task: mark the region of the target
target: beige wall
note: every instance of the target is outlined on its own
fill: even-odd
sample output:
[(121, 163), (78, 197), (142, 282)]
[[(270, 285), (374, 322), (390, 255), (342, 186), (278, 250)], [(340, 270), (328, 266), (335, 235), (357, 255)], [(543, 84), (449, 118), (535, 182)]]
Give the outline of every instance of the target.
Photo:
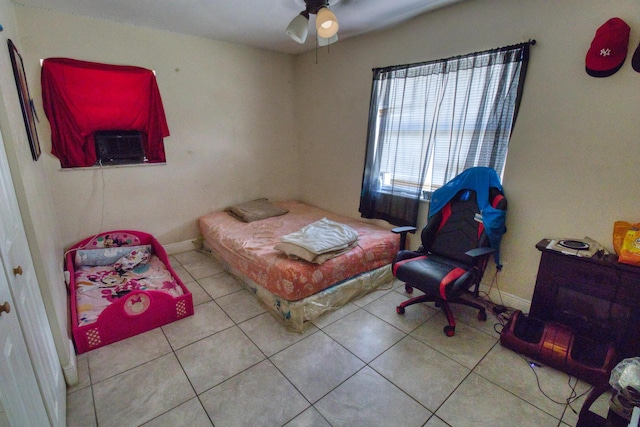
[[(302, 157), (301, 197), (313, 203), (357, 217), (365, 147), (372, 68), (438, 59), (536, 39), (538, 43), (531, 48), (531, 56), (520, 113), (512, 136), (504, 177), (504, 184), (510, 207), (502, 254), (504, 269), (498, 280), (501, 289), (528, 301), (532, 296), (539, 259), (535, 244), (544, 237), (592, 237), (610, 249), (614, 220), (638, 221), (640, 217), (640, 199), (632, 187), (636, 178), (640, 128), (638, 109), (640, 102), (640, 74), (631, 69), (630, 58), (640, 41), (640, 3), (620, 0), (472, 0), (425, 15), (399, 27), (383, 32), (337, 43), (329, 52), (319, 52), (317, 65), (314, 51), (296, 58), (296, 110)], [(584, 57), (597, 28), (614, 15), (623, 18), (631, 27), (629, 58), (623, 68), (612, 77), (599, 79), (588, 76), (584, 70)], [(493, 275), (491, 270), (484, 279), (488, 284)]]
[[(56, 215), (61, 225), (63, 242), (66, 246), (102, 230), (127, 228), (143, 230), (153, 234), (164, 244), (184, 241), (197, 237), (196, 218), (212, 210), (219, 210), (230, 204), (260, 197), (267, 197), (275, 200), (294, 198), (298, 195), (298, 153), (293, 120), (293, 57), (236, 45), (116, 23), (23, 7), (15, 7), (21, 34), (20, 44), (27, 62), (27, 73), (34, 83), (33, 95), (42, 118), (39, 128), (43, 145), (43, 161), (39, 167), (45, 169), (53, 188)], [(64, 57), (106, 63), (133, 65), (155, 70), (171, 134), (165, 141), (166, 165), (74, 170), (61, 170), (58, 160), (50, 154), (50, 128), (42, 110), (39, 76), (39, 58)]]

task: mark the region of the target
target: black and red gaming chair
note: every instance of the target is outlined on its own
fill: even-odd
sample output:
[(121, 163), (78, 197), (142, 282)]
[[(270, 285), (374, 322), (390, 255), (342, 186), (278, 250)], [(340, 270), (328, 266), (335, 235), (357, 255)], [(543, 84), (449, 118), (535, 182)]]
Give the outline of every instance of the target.
[[(474, 297), (478, 297), (479, 285), (490, 256), (496, 251), (491, 248), (482, 222), (475, 191), (468, 189), (461, 189), (446, 205), (431, 217), (421, 234), (421, 245), (418, 251), (402, 250), (397, 254), (392, 265), (393, 273), (395, 277), (405, 283), (406, 293), (412, 293), (414, 287), (425, 293), (402, 303), (396, 308), (397, 314), (404, 314), (406, 306), (418, 303), (432, 301), (443, 309), (449, 324), (444, 329), (445, 335), (452, 337), (455, 333), (455, 322), (449, 303), (459, 303), (479, 309), (478, 320), (485, 321), (487, 317), (484, 306), (473, 301), (460, 297), (475, 286), (471, 292)], [(507, 202), (501, 190), (492, 186), (488, 191), (490, 207), (504, 211), (507, 207)], [(405, 241), (407, 232), (415, 231), (415, 227), (401, 227), (393, 230), (401, 235), (401, 242)]]

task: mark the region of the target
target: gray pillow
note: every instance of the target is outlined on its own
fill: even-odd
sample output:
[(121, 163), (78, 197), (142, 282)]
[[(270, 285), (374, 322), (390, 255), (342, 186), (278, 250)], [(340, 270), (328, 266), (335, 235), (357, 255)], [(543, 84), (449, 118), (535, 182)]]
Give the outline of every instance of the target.
[(264, 219), (275, 216), (286, 214), (289, 210), (274, 206), (267, 198), (263, 198), (232, 206), (225, 209), (230, 215), (244, 222), (250, 222)]

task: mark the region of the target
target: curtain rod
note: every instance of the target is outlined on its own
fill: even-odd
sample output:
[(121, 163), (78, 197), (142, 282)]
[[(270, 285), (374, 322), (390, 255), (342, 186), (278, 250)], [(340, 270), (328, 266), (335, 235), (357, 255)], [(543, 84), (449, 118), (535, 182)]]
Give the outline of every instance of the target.
[(481, 54), (500, 52), (500, 51), (513, 49), (521, 46), (528, 45), (536, 45), (536, 39), (529, 39), (527, 42), (501, 47), (491, 49), (483, 51), (480, 51), (462, 55), (453, 56), (448, 58), (426, 61), (415, 63), (382, 67), (372, 69), (373, 72), (380, 71), (390, 71), (395, 69), (399, 69), (419, 66), (439, 62), (443, 62), (455, 59), (458, 59), (470, 56)]

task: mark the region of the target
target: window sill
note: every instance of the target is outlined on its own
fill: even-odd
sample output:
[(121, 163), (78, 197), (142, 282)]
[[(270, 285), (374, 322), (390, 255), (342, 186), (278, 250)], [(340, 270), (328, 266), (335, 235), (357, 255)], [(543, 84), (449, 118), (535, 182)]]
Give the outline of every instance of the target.
[(110, 165), (97, 165), (84, 167), (80, 167), (60, 168), (59, 171), (76, 171), (85, 170), (108, 169), (126, 168), (137, 167), (162, 166), (166, 165), (168, 163), (164, 162), (150, 163), (147, 162), (143, 163), (122, 164)]

